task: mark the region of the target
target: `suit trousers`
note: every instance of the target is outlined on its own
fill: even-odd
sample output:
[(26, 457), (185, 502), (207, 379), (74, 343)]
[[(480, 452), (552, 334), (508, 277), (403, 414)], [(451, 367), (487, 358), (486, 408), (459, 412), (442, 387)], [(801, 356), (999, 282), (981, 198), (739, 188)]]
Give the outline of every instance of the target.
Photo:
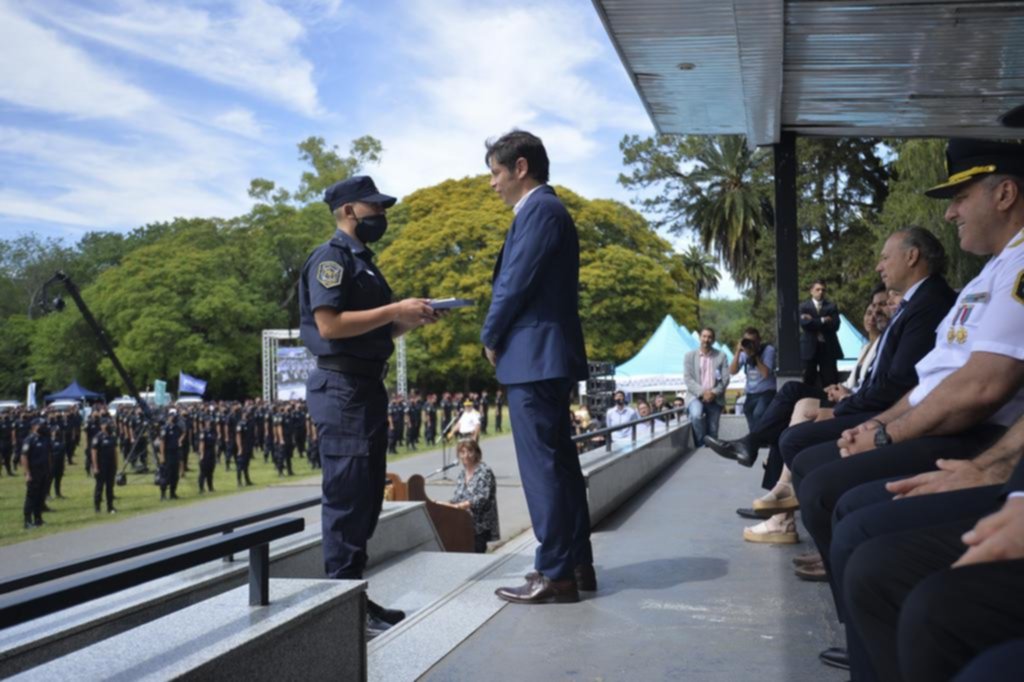
[(817, 386), (820, 378), (820, 386), (824, 387), (838, 383), (837, 359), (826, 359), (825, 342), (818, 341), (814, 358), (804, 360), (803, 383), (809, 386)]
[(698, 398), (693, 398), (687, 405), (688, 414), (692, 427), (695, 448), (704, 446), (705, 437), (718, 438), (720, 418), (724, 407), (716, 401), (708, 403)]
[(832, 538), (832, 515), (841, 496), (856, 486), (873, 481), (913, 475), (934, 469), (934, 461), (940, 458), (957, 459), (971, 458), (985, 449), (1005, 432), (1005, 426), (983, 424), (955, 435), (918, 438), (843, 458), (835, 442), (825, 443), (805, 449), (796, 456), (791, 466), (796, 493), (800, 504), (802, 520), (823, 558), (827, 569), (831, 570), (830, 553)]
[(535, 557), (535, 569), (553, 581), (573, 578), (575, 565), (593, 564), (586, 486), (581, 469), (577, 450), (571, 439), (570, 400), (571, 381), (567, 379), (551, 379), (542, 381), (507, 385), (507, 396), (519, 470), (535, 535), (539, 543)]
[(783, 464), (778, 446), (778, 438), (790, 424), (796, 403), (803, 398), (815, 397), (821, 400), (825, 399), (824, 393), (819, 389), (810, 387), (800, 382), (791, 381), (782, 385), (775, 394), (770, 402), (757, 419), (747, 438), (751, 451), (763, 446), (769, 446), (770, 450), (762, 485), (766, 489), (772, 489), (781, 475)]
[(846, 600), (843, 592), (848, 563), (851, 557), (860, 546), (872, 539), (890, 534), (922, 529), (933, 525), (965, 519), (976, 519), (991, 512), (998, 504), (999, 486), (976, 488), (946, 493), (918, 496), (893, 500), (883, 480), (860, 485), (845, 493), (840, 499), (833, 516), (833, 539), (831, 547), (829, 580), (839, 617), (846, 624), (846, 646), (851, 662), (853, 681), (860, 682), (878, 679), (860, 633), (847, 616)]
[(1020, 665), (1024, 657), (1024, 638), (1012, 640), (989, 649), (975, 658), (954, 678), (953, 682), (1015, 682), (1020, 679)]

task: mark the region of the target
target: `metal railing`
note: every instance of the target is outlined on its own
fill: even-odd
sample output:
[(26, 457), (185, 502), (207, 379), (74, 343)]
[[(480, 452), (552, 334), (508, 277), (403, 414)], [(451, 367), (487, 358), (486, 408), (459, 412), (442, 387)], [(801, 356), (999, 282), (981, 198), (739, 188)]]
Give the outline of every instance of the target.
[[(627, 429), (631, 430), (631, 442), (636, 443), (637, 439), (638, 427), (652, 421), (665, 421), (666, 417), (674, 418), (677, 424), (683, 424), (683, 418), (687, 413), (687, 409), (684, 405), (644, 417), (639, 419), (609, 427), (585, 432), (572, 437), (573, 442), (578, 443), (592, 440), (603, 437), (605, 450), (610, 452), (615, 442), (612, 434)], [(652, 424), (651, 434), (656, 435)]]
[(54, 585), (38, 584), (22, 592), (0, 598), (0, 628), (19, 624), (132, 587), (185, 570), (239, 551), (249, 550), (249, 603), (253, 606), (269, 604), (269, 542), (302, 531), (305, 525), (302, 518), (284, 518), (266, 522), (218, 537), (208, 537), (190, 546), (167, 549), (152, 556), (137, 557), (95, 576), (76, 575), (64, 584)]
[(136, 557), (217, 534), (229, 534), (239, 528), (314, 506), (319, 505), (322, 497), (318, 495), (311, 498), (240, 517), (211, 524), (190, 530), (163, 536), (144, 542), (16, 575), (0, 580), (0, 594), (4, 594)]

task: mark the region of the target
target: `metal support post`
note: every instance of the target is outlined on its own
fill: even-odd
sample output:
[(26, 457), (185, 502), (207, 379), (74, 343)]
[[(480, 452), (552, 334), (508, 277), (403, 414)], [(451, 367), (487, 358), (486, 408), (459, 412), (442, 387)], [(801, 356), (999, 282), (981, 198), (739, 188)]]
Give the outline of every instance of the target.
[(773, 146), (775, 182), (775, 236), (776, 258), (775, 270), (776, 280), (778, 363), (780, 375), (796, 375), (800, 373), (798, 305), (798, 249), (799, 229), (797, 219), (796, 179), (797, 175), (796, 136), (791, 132), (782, 132), (780, 142)]

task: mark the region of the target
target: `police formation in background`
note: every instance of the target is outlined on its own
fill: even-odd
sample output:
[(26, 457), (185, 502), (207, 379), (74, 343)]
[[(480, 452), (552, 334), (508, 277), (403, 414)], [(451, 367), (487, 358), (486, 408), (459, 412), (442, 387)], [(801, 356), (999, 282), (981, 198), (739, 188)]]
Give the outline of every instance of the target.
[[(93, 481), (93, 507), (96, 512), (117, 513), (115, 483), (121, 466), (135, 474), (152, 473), (148, 463), (157, 462), (155, 482), (165, 500), (180, 498), (182, 481), (190, 472), (199, 471), (194, 484), (200, 494), (213, 491), (219, 462), (240, 487), (251, 486), (250, 465), (258, 449), (282, 477), (296, 473), (295, 456), (306, 458), (309, 472), (320, 468), (320, 443), (315, 424), (302, 400), (267, 402), (256, 399), (242, 402), (204, 402), (155, 411), (154, 422), (148, 425), (141, 409), (133, 405), (119, 407), (113, 415), (104, 403), (95, 403), (84, 420), (76, 407), (66, 411), (47, 409), (40, 411), (20, 407), (0, 412), (0, 475), (26, 478), (25, 526), (28, 530), (44, 523), (43, 514), (51, 511), (46, 501), (66, 499), (63, 480), (84, 438), (83, 470)], [(388, 444), (414, 445), (420, 432), (426, 445), (434, 446), (444, 424), (457, 418), (464, 398), (479, 406), (482, 395), (444, 392), (439, 402), (437, 393), (428, 392), (423, 400), (417, 390), (408, 402), (399, 395), (388, 409)], [(29, 468), (23, 464), (22, 454), (29, 454)], [(496, 425), (500, 425), (501, 411), (495, 414)], [(499, 390), (494, 406), (501, 406)], [(36, 429), (31, 424), (37, 419), (41, 421)], [(402, 425), (393, 430), (392, 423)]]
[[(317, 359), (317, 368), (307, 377), (307, 406), (319, 436), (319, 453), (323, 469), (322, 527), (325, 568), (328, 578), (361, 579), (367, 558), (366, 546), (375, 529), (383, 501), (389, 425), (394, 426), (383, 381), (394, 346), (393, 338), (439, 318), (426, 299), (409, 299), (392, 303), (392, 290), (372, 259), (374, 255), (367, 245), (380, 239), (387, 227), (386, 211), (397, 199), (380, 193), (370, 177), (356, 176), (330, 186), (325, 193), (325, 200), (336, 221), (337, 229), (329, 241), (315, 249), (305, 263), (299, 285), (300, 328), (302, 342)], [(367, 636), (373, 637), (404, 618), (404, 613), (367, 601)]]

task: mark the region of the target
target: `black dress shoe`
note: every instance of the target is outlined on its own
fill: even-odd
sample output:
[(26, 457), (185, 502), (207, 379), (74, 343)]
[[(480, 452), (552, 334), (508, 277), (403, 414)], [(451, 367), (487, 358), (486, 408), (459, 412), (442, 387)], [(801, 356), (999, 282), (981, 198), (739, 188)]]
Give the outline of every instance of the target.
[(715, 453), (725, 458), (736, 461), (746, 467), (752, 467), (757, 458), (757, 450), (750, 447), (745, 439), (733, 441), (725, 441), (709, 436), (705, 438), (705, 445), (712, 449)]
[(745, 518), (752, 519), (756, 519), (760, 520), (765, 518), (755, 510), (751, 508), (737, 508), (736, 512), (740, 517)]
[(580, 564), (573, 569), (578, 591), (593, 592), (597, 590), (596, 574), (594, 569), (593, 564)]
[(575, 579), (553, 581), (540, 574), (528, 576), (526, 583), (519, 587), (502, 587), (495, 591), (496, 596), (506, 601), (525, 604), (562, 603), (573, 603), (579, 601), (579, 594)]
[(388, 609), (367, 598), (367, 607), (368, 613), (377, 619), (391, 625), (395, 625), (405, 619), (406, 615), (403, 611), (395, 609)]
[(849, 671), (850, 667), (846, 649), (838, 647), (831, 647), (819, 653), (819, 659), (825, 664), (837, 668)]
[(376, 637), (382, 634), (392, 627), (390, 624), (372, 615), (368, 609), (366, 617), (366, 622), (365, 631), (367, 641), (371, 640)]

